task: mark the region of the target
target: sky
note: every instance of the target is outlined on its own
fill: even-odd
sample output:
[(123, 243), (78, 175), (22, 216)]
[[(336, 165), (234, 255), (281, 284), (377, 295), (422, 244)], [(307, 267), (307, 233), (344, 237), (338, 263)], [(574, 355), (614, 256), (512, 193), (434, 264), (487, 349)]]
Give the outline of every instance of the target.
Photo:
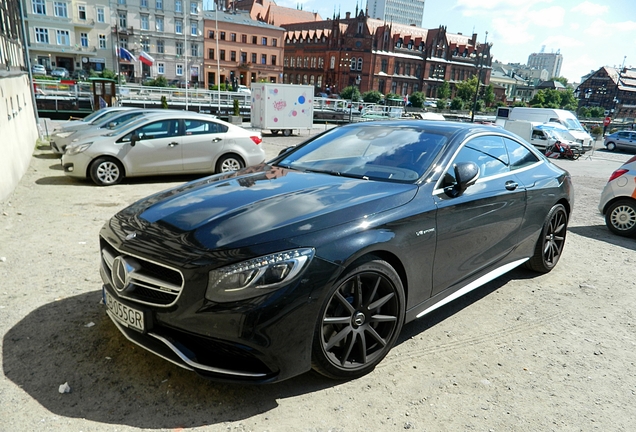
[[(448, 32), (470, 35), (474, 32), (478, 34), (478, 41), (483, 42), (488, 31), (487, 41), (493, 43), (492, 54), (495, 59), (504, 62), (527, 64), (529, 54), (543, 51), (549, 53), (560, 52), (563, 56), (561, 75), (567, 78), (570, 83), (581, 83), (581, 77), (604, 66), (636, 66), (636, 0), (594, 0), (590, 1), (570, 0), (426, 0), (422, 27), (430, 29), (445, 25)], [(332, 17), (335, 9), (343, 18), (348, 10), (354, 14), (357, 0), (275, 0), (278, 5), (295, 8), (300, 4), (305, 11), (318, 12), (324, 19)], [(358, 0), (359, 8), (366, 7), (366, 0)]]

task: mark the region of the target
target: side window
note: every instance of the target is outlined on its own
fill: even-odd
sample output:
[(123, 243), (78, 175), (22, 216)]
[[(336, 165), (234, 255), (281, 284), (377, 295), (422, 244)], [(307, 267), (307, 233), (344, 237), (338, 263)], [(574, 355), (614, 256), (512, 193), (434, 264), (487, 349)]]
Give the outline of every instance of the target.
[(513, 140), (506, 138), (504, 138), (505, 143), (507, 148), (510, 162), (510, 169), (515, 170), (531, 165), (539, 161), (536, 155), (535, 155), (528, 149), (524, 146)]
[(202, 134), (223, 133), (228, 131), (228, 127), (214, 122), (210, 122), (202, 120), (185, 120), (185, 135), (198, 135)]
[(546, 140), (547, 139), (544, 134), (543, 131), (534, 129), (532, 135), (532, 139)]
[[(475, 162), (480, 169), (480, 178), (483, 178), (507, 172), (509, 171), (508, 162), (509, 160), (507, 151), (502, 138), (497, 136), (482, 136), (471, 140), (464, 145), (455, 159), (453, 163), (464, 162)], [(451, 167), (449, 174), (454, 179), (454, 173)]]
[(141, 140), (166, 138), (178, 135), (178, 120), (162, 120), (164, 121), (159, 121), (148, 124), (136, 130), (135, 133), (139, 136)]

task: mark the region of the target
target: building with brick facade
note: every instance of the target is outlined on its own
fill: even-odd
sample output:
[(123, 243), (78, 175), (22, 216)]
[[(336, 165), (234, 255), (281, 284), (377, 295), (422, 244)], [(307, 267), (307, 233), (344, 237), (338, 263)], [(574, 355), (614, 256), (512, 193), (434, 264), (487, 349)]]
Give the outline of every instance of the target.
[(613, 117), (618, 118), (636, 118), (636, 70), (623, 67), (622, 69), (606, 66), (601, 68), (589, 76), (580, 84), (575, 93), (578, 97), (580, 107), (601, 107)]

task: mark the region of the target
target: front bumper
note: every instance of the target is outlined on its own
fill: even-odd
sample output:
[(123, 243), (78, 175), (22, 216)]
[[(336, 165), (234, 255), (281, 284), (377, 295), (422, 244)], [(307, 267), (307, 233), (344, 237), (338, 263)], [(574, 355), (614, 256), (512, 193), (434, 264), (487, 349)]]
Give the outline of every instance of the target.
[(65, 175), (73, 177), (86, 178), (88, 166), (91, 160), (90, 158), (83, 153), (79, 153), (74, 155), (70, 155), (63, 153), (61, 160), (61, 164)]

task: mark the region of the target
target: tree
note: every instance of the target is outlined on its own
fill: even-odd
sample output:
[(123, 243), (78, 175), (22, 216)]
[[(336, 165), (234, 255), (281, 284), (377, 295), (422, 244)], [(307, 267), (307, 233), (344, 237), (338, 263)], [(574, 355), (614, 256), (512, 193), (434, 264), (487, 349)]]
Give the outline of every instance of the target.
[(102, 78), (115, 79), (116, 77), (116, 75), (114, 71), (110, 70), (105, 68), (101, 73)]
[(379, 91), (375, 90), (371, 90), (366, 92), (362, 94), (362, 98), (364, 102), (371, 103), (378, 103), (382, 100), (383, 96), (382, 95)]
[(401, 99), (399, 100), (403, 99), (398, 95), (394, 93), (388, 93), (385, 97), (385, 104), (387, 104), (390, 99)]
[(574, 111), (578, 108), (578, 101), (575, 97), (572, 89), (569, 88), (564, 90), (548, 89), (538, 91), (529, 103), (531, 107), (548, 108), (553, 108), (564, 109)]
[(437, 89), (437, 97), (441, 99), (447, 99), (451, 96), (451, 92), (450, 85), (447, 81), (444, 81)]
[(492, 84), (487, 85), (489, 86), (483, 87), (483, 94), (482, 99), (485, 105), (487, 106), (491, 106), (494, 102), (495, 98), (494, 90)]
[(568, 86), (568, 79), (565, 77), (553, 77), (552, 79), (561, 83), (566, 87)]
[(409, 102), (410, 101), (412, 106), (416, 108), (422, 108), (424, 104), (425, 98), (426, 100), (424, 93), (420, 92), (414, 92), (416, 93), (411, 94), (409, 98)]
[(450, 109), (453, 110), (459, 110), (463, 109), (465, 102), (464, 100), (458, 97), (455, 98), (451, 100)]
[(341, 90), (340, 95), (343, 99), (351, 100), (356, 102), (360, 100), (361, 96), (358, 87), (354, 86), (348, 86)]
[(458, 82), (456, 85), (456, 96), (465, 102), (469, 102), (473, 101), (477, 85), (477, 76), (474, 76), (469, 79), (464, 81)]
[(167, 99), (165, 95), (162, 95), (161, 98), (161, 105), (162, 109), (168, 109), (169, 106), (168, 105)]

